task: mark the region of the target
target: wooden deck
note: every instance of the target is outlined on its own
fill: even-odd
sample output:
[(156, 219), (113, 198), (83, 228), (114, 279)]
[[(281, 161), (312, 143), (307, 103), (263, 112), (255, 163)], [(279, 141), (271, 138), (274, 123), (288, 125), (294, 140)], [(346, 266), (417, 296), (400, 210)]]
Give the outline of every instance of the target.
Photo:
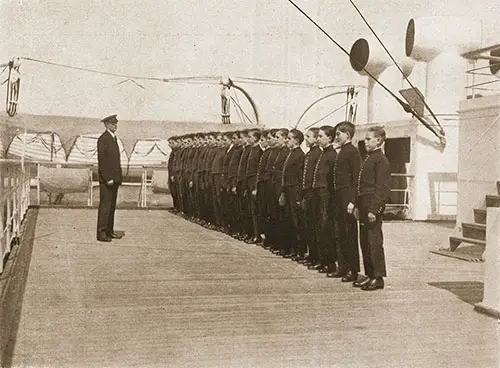
[(393, 222), (384, 224), (389, 277), (383, 291), (365, 292), (307, 269), (289, 260), (274, 255), (259, 247), (239, 242), (223, 234), (208, 230), (165, 211), (118, 210), (116, 228), (127, 232), (123, 239), (104, 244), (95, 241), (96, 210), (47, 208), (39, 211), (31, 261), (14, 349), (8, 360), (12, 367), (371, 367), (498, 367), (500, 354), (498, 321), (473, 311), (473, 303), (481, 300), (483, 265), (430, 254), (429, 250), (445, 243), (451, 230), (435, 224)]

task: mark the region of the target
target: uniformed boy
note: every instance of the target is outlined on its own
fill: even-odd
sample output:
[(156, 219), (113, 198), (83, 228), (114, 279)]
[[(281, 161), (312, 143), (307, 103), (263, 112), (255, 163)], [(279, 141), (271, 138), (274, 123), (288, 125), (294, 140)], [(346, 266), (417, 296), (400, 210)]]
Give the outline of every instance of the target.
[(285, 160), (282, 173), (281, 194), (283, 198), (282, 204), (284, 208), (284, 218), (283, 251), (286, 257), (291, 257), (295, 260), (304, 260), (306, 251), (304, 240), (302, 221), (302, 210), (300, 204), (300, 193), (304, 163), (304, 153), (300, 147), (304, 138), (302, 132), (296, 129), (292, 129), (288, 134), (287, 141), (289, 152)]
[(279, 205), (279, 198), (281, 194), (282, 174), (284, 163), (289, 152), (289, 148), (287, 147), (286, 142), (288, 136), (289, 130), (285, 128), (280, 128), (276, 134), (276, 144), (279, 149), (278, 153), (273, 163), (271, 176), (272, 186), (271, 200), (270, 223), (271, 237), (275, 253), (285, 256), (283, 232), (284, 220), (284, 208)]
[(318, 246), (317, 254), (318, 252), (319, 262), (318, 271), (321, 273), (331, 273), (336, 270), (335, 259), (334, 231), (333, 224), (329, 220), (329, 211), (333, 166), (335, 161), (336, 153), (332, 145), (335, 138), (335, 129), (331, 126), (326, 125), (321, 127), (318, 134), (318, 140), (321, 150), (320, 155), (316, 164), (314, 171), (312, 187), (313, 195), (313, 205), (315, 210), (314, 229), (315, 242)]
[(351, 142), (355, 132), (355, 125), (349, 122), (342, 122), (336, 125), (336, 142), (339, 146), (339, 148), (334, 167), (333, 176), (334, 201), (335, 205), (334, 214), (336, 234), (338, 269), (336, 273), (331, 277), (342, 277), (342, 282), (351, 282), (356, 281), (359, 270), (359, 251), (357, 221), (354, 215), (354, 211), (356, 196), (357, 181), (359, 174), (361, 163), (361, 157), (358, 150)]
[(319, 128), (313, 127), (306, 131), (305, 136), (305, 141), (306, 145), (309, 149), (305, 155), (301, 189), (301, 205), (303, 209), (304, 238), (304, 242), (307, 248), (308, 255), (306, 264), (309, 269), (316, 269), (319, 264), (319, 253), (318, 255), (319, 244), (316, 243), (315, 228), (316, 211), (314, 206), (312, 185), (313, 183), (314, 173), (317, 161), (322, 151), (318, 145), (317, 141), (319, 130)]
[(257, 179), (260, 161), (263, 152), (263, 148), (260, 144), (261, 136), (261, 131), (257, 129), (253, 129), (248, 132), (248, 143), (250, 150), (247, 161), (245, 173), (246, 173), (246, 184), (248, 211), (248, 217), (246, 220), (248, 226), (247, 231), (251, 236), (245, 241), (250, 244), (259, 244), (262, 242), (261, 233), (261, 229), (259, 225), (257, 193)]
[(365, 270), (368, 279), (362, 280), (356, 280), (353, 285), (367, 291), (380, 289), (384, 288), (384, 277), (386, 277), (386, 266), (383, 245), (382, 216), (390, 196), (390, 167), (389, 162), (382, 150), (386, 137), (385, 130), (379, 126), (369, 128), (365, 137), (365, 146), (367, 155), (361, 166), (358, 178), (356, 207), (359, 211), (360, 229), (360, 240)]

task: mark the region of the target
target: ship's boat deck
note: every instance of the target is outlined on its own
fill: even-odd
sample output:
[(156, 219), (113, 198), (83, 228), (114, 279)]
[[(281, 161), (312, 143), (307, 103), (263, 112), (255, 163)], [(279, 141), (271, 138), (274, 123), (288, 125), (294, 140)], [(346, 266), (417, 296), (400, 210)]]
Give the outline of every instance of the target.
[(498, 320), (474, 312), (472, 304), (482, 299), (483, 264), (466, 262), (432, 255), (429, 251), (448, 239), (449, 228), (427, 223), (392, 222), (384, 224), (389, 277), (384, 290), (365, 292), (319, 274), (289, 260), (276, 256), (260, 247), (237, 241), (224, 234), (208, 230), (166, 211), (117, 210), (116, 229), (125, 231), (125, 237), (107, 244), (95, 241), (97, 210), (91, 209), (39, 208), (37, 217), (30, 262), (18, 324), (6, 357), (6, 365), (16, 367), (300, 367), (497, 367), (500, 359)]

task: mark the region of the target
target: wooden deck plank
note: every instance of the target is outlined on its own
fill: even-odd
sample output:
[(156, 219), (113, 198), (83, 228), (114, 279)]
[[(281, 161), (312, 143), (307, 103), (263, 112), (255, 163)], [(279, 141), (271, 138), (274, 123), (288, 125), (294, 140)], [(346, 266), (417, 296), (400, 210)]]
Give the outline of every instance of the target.
[(366, 367), (497, 367), (500, 354), (497, 321), (473, 311), (472, 303), (481, 300), (483, 265), (429, 254), (429, 250), (447, 241), (449, 230), (434, 224), (393, 222), (385, 224), (386, 252), (389, 276), (384, 291), (366, 292), (327, 278), (289, 260), (278, 257), (259, 247), (239, 242), (223, 234), (208, 230), (164, 211), (117, 211), (117, 229), (127, 231), (123, 239), (104, 244), (95, 241), (96, 210), (40, 209), (12, 366), (83, 367)]

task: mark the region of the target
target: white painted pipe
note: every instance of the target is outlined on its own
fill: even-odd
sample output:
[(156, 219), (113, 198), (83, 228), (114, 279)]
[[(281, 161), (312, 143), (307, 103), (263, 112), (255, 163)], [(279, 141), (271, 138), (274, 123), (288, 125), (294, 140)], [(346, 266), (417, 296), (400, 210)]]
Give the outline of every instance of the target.
[(480, 22), (461, 16), (431, 16), (419, 18), (410, 19), (407, 26), (405, 44), (405, 54), (415, 60), (427, 63), (426, 78), (426, 88), (423, 92), (427, 103), (436, 114), (456, 114), (459, 102), (466, 97), (466, 80), (467, 60), (460, 55), (481, 48), (482, 26)]
[(460, 55), (477, 49), (481, 47), (482, 29), (481, 22), (462, 16), (427, 16), (429, 17), (413, 18), (408, 23), (406, 32), (405, 49), (405, 55), (419, 61), (429, 62), (443, 52), (453, 50), (453, 53)]
[[(383, 41), (387, 48), (405, 75), (403, 75), (377, 39), (373, 39), (360, 38), (352, 46), (350, 52), (350, 61), (352, 68), (361, 75), (370, 75), (377, 79), (392, 92), (397, 93), (404, 85), (404, 77), (410, 75), (416, 62), (405, 56), (400, 47), (391, 47), (391, 42)], [(367, 122), (378, 121), (397, 120), (406, 116), (406, 114), (397, 101), (382, 87), (369, 77), (368, 86), (367, 111)]]

